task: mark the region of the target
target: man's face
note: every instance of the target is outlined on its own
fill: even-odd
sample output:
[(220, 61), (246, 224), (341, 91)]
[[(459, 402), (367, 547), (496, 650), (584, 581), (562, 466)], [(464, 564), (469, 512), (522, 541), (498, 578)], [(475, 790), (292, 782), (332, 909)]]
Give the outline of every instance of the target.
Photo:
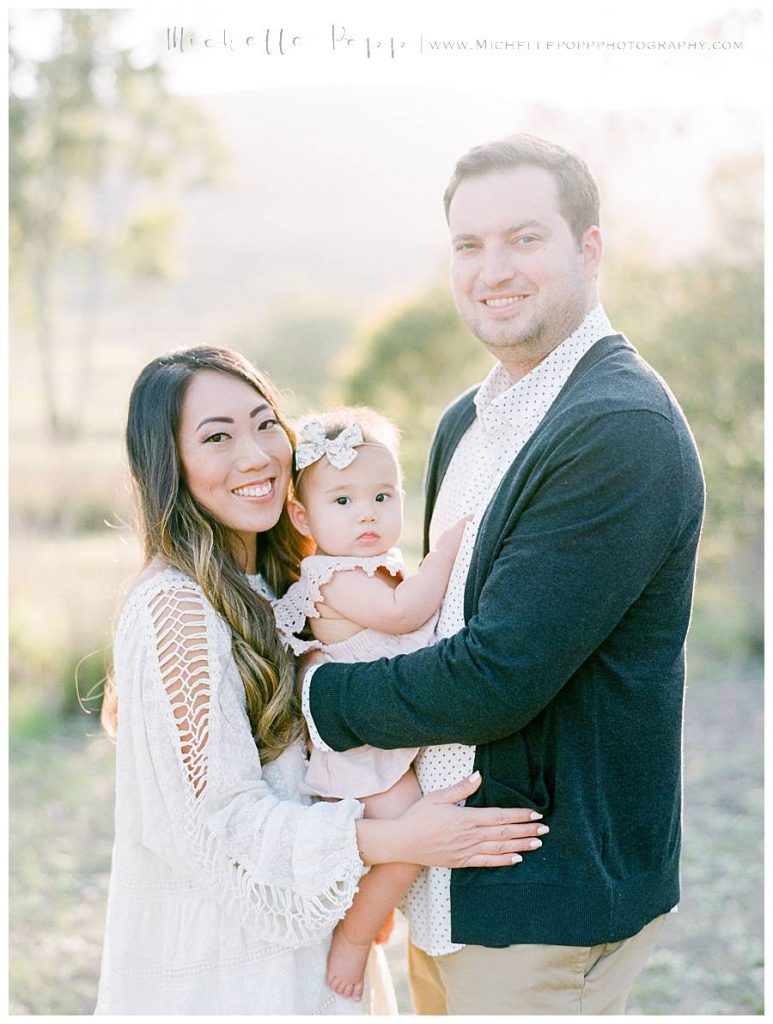
[(469, 329), (517, 380), (528, 372), (578, 327), (585, 315), (598, 302), (596, 278), (601, 256), (601, 236), (597, 226), (586, 229), (579, 246), (559, 208), (556, 182), (551, 173), (540, 167), (526, 166), (508, 171), (496, 172), (463, 180), (450, 204), (449, 219), (452, 242), (451, 284), (458, 311)]

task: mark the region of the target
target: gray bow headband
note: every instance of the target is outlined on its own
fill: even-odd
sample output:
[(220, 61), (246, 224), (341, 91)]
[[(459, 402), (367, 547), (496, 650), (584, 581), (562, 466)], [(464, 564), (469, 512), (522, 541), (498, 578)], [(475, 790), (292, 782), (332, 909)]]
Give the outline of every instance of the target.
[(302, 442), (298, 444), (295, 455), (295, 465), (297, 470), (301, 470), (314, 463), (324, 456), (327, 456), (329, 463), (337, 469), (343, 469), (355, 459), (357, 454), (355, 447), (364, 443), (362, 432), (357, 424), (352, 424), (344, 430), (334, 439), (327, 438), (322, 424), (315, 420), (307, 424), (301, 431)]

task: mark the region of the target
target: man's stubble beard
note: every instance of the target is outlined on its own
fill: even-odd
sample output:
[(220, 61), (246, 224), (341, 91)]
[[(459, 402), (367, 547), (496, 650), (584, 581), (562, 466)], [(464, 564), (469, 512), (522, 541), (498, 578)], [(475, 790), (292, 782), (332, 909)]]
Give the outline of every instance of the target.
[(544, 358), (564, 341), (579, 327), (588, 311), (588, 296), (585, 288), (578, 285), (572, 297), (571, 307), (567, 309), (565, 304), (557, 309), (555, 305), (541, 315), (537, 311), (529, 324), (519, 328), (503, 323), (500, 330), (496, 330), (497, 325), (480, 321), (467, 324), (468, 328), (490, 353), (499, 359), (509, 353), (530, 361)]

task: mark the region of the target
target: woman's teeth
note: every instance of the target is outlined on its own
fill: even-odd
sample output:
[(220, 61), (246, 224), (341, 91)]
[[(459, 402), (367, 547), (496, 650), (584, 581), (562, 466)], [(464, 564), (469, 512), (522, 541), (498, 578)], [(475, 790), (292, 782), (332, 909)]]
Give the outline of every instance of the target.
[(238, 496), (253, 497), (260, 497), (265, 496), (271, 491), (272, 485), (272, 481), (269, 481), (264, 484), (259, 486), (253, 486), (238, 488), (233, 490), (233, 493)]

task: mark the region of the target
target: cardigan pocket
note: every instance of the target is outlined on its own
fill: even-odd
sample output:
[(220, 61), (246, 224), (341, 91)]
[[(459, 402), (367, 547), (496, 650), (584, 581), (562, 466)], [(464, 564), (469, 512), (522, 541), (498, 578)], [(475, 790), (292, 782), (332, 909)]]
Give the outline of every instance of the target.
[(551, 807), (552, 799), (544, 775), (540, 772), (534, 780), (530, 787), (530, 792), (516, 788), (483, 772), (484, 776), (480, 792), (484, 795), (480, 805), (487, 806), (512, 808), (516, 807), (530, 808), (543, 813)]
[[(483, 780), (480, 790), (473, 796), (481, 798), (466, 801), (479, 806), (528, 807), (543, 813), (553, 806), (553, 780), (543, 767), (545, 758), (536, 755), (525, 741), (522, 732), (477, 748), (475, 767), (481, 771)], [(544, 741), (536, 744), (536, 749), (541, 752), (545, 745)]]

